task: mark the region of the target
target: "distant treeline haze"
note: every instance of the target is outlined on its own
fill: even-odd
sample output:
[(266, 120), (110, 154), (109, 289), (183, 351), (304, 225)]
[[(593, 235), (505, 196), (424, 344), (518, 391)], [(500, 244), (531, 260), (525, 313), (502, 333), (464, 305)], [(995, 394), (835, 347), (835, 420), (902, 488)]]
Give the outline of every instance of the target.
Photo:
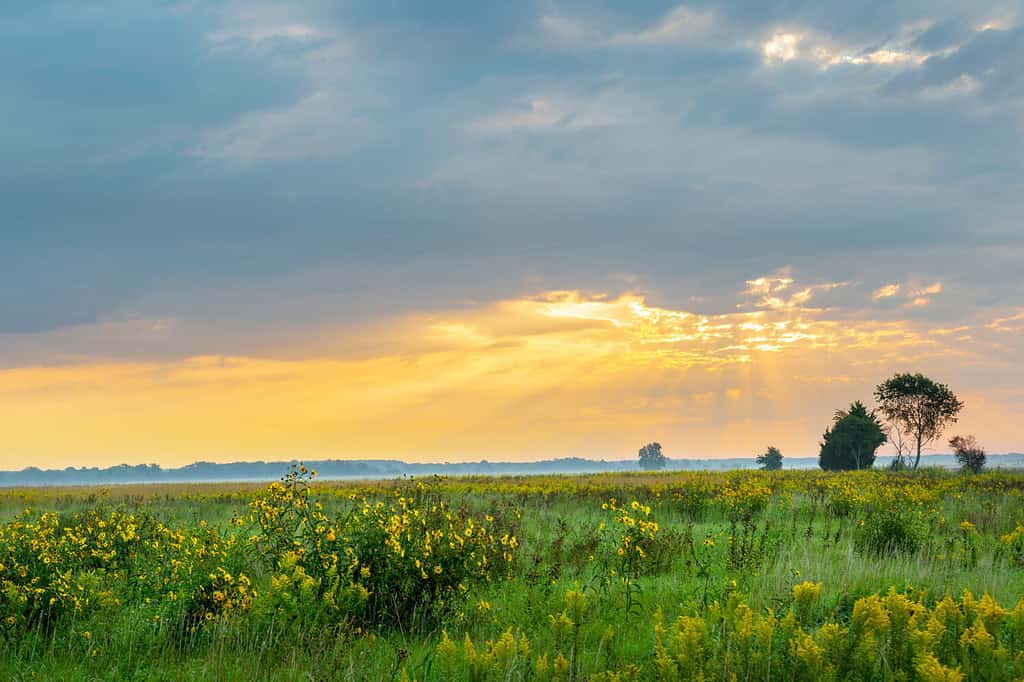
[[(178, 468), (163, 468), (156, 464), (140, 465), (121, 465), (105, 468), (69, 468), (50, 470), (30, 467), (20, 471), (0, 471), (0, 486), (79, 485), (97, 484), (226, 481), (268, 481), (278, 479), (294, 461), (233, 462), (229, 463), (199, 462)], [(318, 470), (321, 479), (390, 478), (405, 476), (427, 476), (435, 474), (460, 475), (476, 475), (571, 474), (629, 471), (638, 469), (637, 460), (592, 460), (580, 458), (561, 458), (534, 462), (490, 462), (486, 460), (461, 463), (409, 463), (397, 460), (335, 460), (305, 461), (307, 465)], [(756, 457), (720, 459), (667, 459), (667, 470), (721, 470), (758, 468)], [(1024, 467), (1024, 454), (989, 455), (989, 467)], [(958, 467), (954, 456), (936, 454), (922, 457), (922, 466)], [(818, 457), (788, 458), (784, 461), (786, 468), (809, 469), (818, 468)], [(890, 458), (879, 456), (875, 467), (885, 466)]]

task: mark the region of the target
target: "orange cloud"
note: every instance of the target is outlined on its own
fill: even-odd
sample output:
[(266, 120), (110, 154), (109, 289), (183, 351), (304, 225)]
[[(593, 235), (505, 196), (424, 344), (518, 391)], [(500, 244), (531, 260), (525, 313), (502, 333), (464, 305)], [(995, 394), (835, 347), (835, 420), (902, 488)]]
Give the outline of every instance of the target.
[(940, 281), (927, 285), (891, 283), (878, 288), (872, 293), (871, 300), (876, 301), (897, 296), (903, 291), (907, 301), (906, 305), (913, 307), (924, 307), (930, 305), (931, 297), (943, 291), (943, 286)]
[(916, 297), (934, 295), (942, 292), (943, 288), (941, 282), (934, 282), (932, 284), (920, 287), (910, 292), (908, 296), (914, 296)]
[(1001, 332), (1018, 331), (1024, 327), (1024, 311), (1020, 311), (1015, 314), (997, 318), (986, 325), (986, 328)]
[(892, 283), (881, 287), (875, 290), (872, 295), (872, 300), (878, 300), (895, 296), (900, 292), (901, 285), (897, 283)]
[[(801, 288), (786, 295), (782, 293), (791, 288), (795, 281), (791, 275), (791, 268), (786, 267), (777, 271), (775, 275), (761, 277), (746, 281), (747, 288), (740, 292), (740, 296), (748, 296), (760, 298), (753, 305), (758, 308), (765, 308), (773, 310), (793, 310), (804, 309), (817, 291), (825, 291), (849, 285), (849, 282), (836, 282), (812, 285)], [(745, 307), (741, 303), (738, 307)]]
[[(641, 441), (659, 437), (673, 455), (721, 456), (753, 453), (770, 440), (792, 454), (813, 454), (819, 434), (834, 409), (856, 398), (869, 399), (871, 386), (894, 369), (960, 367), (984, 359), (983, 350), (953, 335), (962, 329), (932, 330), (909, 323), (832, 317), (829, 310), (784, 306), (715, 314), (658, 307), (636, 294), (590, 296), (576, 291), (551, 291), (535, 296), (501, 301), (466, 311), (410, 315), (373, 329), (338, 330), (320, 340), (319, 347), (330, 347), (334, 338), (362, 335), (360, 347), (383, 350), (347, 356), (278, 353), (273, 357), (205, 356), (158, 362), (109, 362), (0, 371), (0, 413), (6, 418), (0, 460), (4, 468), (155, 461), (175, 465), (194, 460), (287, 457), (398, 457), (417, 460), (550, 457), (554, 456), (629, 457)], [(751, 281), (750, 287), (770, 293), (793, 283)]]

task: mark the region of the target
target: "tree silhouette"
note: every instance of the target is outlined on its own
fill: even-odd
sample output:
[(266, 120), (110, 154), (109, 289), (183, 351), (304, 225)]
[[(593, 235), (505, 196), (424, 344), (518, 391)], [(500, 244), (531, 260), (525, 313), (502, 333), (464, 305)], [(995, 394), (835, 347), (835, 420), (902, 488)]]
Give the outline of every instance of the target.
[(937, 383), (920, 373), (914, 374), (896, 374), (876, 388), (875, 395), (880, 411), (891, 424), (891, 429), (908, 438), (915, 447), (916, 456), (912, 467), (917, 468), (920, 462), (922, 448), (940, 436), (944, 428), (951, 423), (955, 423), (963, 404), (946, 385)]
[(953, 451), (958, 462), (964, 470), (975, 474), (980, 472), (984, 466), (986, 461), (986, 454), (984, 449), (978, 443), (976, 439), (973, 435), (955, 436), (948, 442)]
[(662, 453), (662, 447), (660, 443), (654, 442), (641, 447), (638, 454), (640, 467), (645, 470), (656, 470), (663, 469), (666, 465), (667, 459)]
[(882, 424), (873, 411), (868, 411), (861, 401), (855, 401), (847, 411), (840, 410), (835, 413), (832, 426), (825, 431), (819, 457), (819, 466), (824, 470), (869, 469), (874, 464), (876, 450), (886, 441), (886, 435)]
[(758, 456), (756, 460), (761, 469), (768, 471), (773, 471), (782, 469), (783, 457), (782, 453), (774, 446), (769, 446), (766, 452)]

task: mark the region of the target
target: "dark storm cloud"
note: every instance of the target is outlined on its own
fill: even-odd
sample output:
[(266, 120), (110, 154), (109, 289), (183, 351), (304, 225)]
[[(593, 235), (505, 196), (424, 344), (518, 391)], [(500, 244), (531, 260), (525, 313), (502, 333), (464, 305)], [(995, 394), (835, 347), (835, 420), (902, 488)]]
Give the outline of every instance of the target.
[(952, 53), (931, 57), (917, 70), (896, 76), (887, 85), (884, 91), (891, 95), (918, 92), (927, 88), (943, 88), (966, 78), (965, 87), (977, 87), (984, 98), (994, 100), (1016, 100), (1024, 96), (1024, 27), (1016, 27), (1008, 30), (988, 29), (978, 32)]
[(959, 19), (947, 19), (934, 24), (919, 34), (911, 44), (914, 48), (930, 52), (934, 52), (950, 48), (955, 48), (970, 38), (973, 31), (969, 22)]
[[(987, 305), (1004, 305), (1024, 295), (1013, 268), (963, 266), (964, 254), (1020, 250), (1023, 31), (1003, 6), (959, 3), (646, 3), (624, 16), (620, 5), (441, 3), (171, 3), (167, 4), (17, 3), (0, 8), (0, 58), (8, 67), (0, 88), (0, 207), (0, 333), (38, 332), (125, 315), (201, 315), (231, 325), (284, 316), (314, 321), (514, 295), (542, 287), (612, 287), (618, 273), (665, 297), (732, 295), (745, 279), (790, 263), (814, 280), (890, 281), (894, 267), (960, 278)], [(793, 56), (767, 62), (763, 44), (780, 31), (801, 35)], [(263, 305), (242, 305), (269, 281), (285, 288)], [(909, 56), (897, 63), (861, 63), (880, 51)], [(326, 287), (326, 299), (308, 304), (317, 286)], [(1002, 29), (978, 30), (997, 18)]]

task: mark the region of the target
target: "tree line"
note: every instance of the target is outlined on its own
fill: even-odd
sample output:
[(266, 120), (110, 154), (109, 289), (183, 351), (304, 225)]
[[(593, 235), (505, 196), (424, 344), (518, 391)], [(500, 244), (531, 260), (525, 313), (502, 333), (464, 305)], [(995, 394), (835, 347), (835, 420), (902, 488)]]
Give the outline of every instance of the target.
[[(890, 467), (897, 470), (918, 469), (923, 450), (938, 439), (950, 425), (956, 423), (964, 404), (945, 384), (939, 383), (919, 373), (899, 373), (877, 385), (874, 395), (878, 407), (870, 410), (861, 400), (854, 401), (848, 408), (837, 410), (823, 435), (819, 448), (819, 466), (826, 471), (870, 469), (874, 464), (878, 448), (887, 442), (891, 443), (897, 453)], [(947, 441), (963, 470), (977, 473), (985, 466), (986, 454), (973, 435), (957, 435)], [(638, 455), (641, 469), (663, 469), (667, 461), (658, 442), (653, 442), (641, 448)], [(777, 447), (769, 446), (765, 452), (757, 457), (757, 463), (763, 470), (777, 470), (783, 467), (783, 456)]]

